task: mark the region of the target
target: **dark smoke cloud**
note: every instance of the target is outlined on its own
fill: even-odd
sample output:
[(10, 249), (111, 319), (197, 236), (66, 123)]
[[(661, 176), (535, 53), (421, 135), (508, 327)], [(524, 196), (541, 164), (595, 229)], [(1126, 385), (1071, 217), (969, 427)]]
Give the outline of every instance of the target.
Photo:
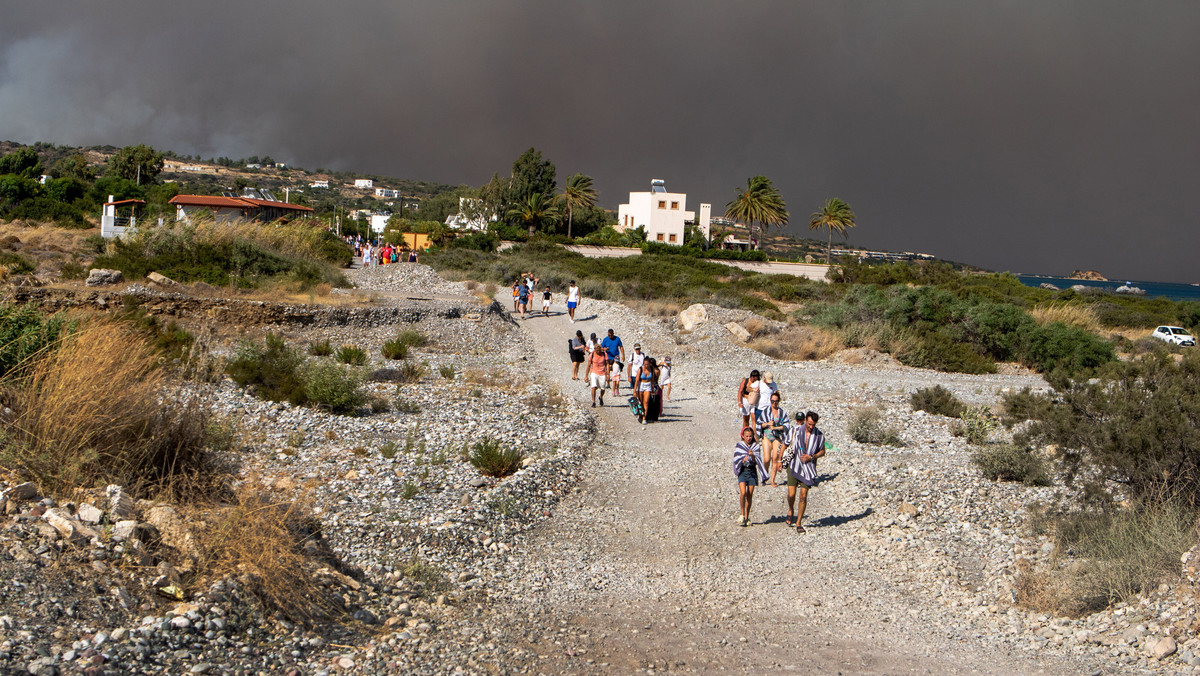
[(16, 141), (119, 145), (141, 142), (200, 156), (270, 155), (308, 168), (322, 166), (473, 185), (507, 169), (524, 148), (536, 145), (565, 175), (579, 170), (595, 176), (603, 204), (611, 208), (655, 177), (720, 211), (748, 176), (761, 173), (773, 178), (791, 207), (798, 232), (825, 197), (838, 196), (853, 204), (861, 222), (851, 241), (894, 249), (924, 251), (997, 269), (1055, 273), (1090, 267), (1117, 277), (1200, 282), (1197, 264), (1200, 168), (1200, 81), (1194, 74), (1200, 55), (1200, 3), (1056, 2), (727, 2), (714, 0), (569, 2), (239, 2), (171, 3), (132, 0), (101, 3), (8, 3), (0, 20), (0, 137)]

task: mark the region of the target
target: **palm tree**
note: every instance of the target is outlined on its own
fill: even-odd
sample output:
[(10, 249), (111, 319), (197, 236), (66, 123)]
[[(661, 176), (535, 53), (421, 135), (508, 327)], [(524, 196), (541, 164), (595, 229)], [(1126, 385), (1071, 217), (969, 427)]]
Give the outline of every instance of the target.
[(572, 221), (574, 208), (592, 207), (595, 203), (598, 195), (593, 186), (593, 178), (580, 173), (576, 173), (568, 178), (560, 198), (567, 210), (568, 220), (568, 238), (572, 238)]
[(764, 229), (773, 225), (781, 228), (787, 224), (789, 216), (785, 203), (781, 195), (766, 176), (754, 176), (748, 180), (746, 190), (738, 188), (736, 197), (726, 205), (726, 217), (746, 223), (752, 233), (756, 222)]
[(507, 213), (508, 217), (524, 224), (528, 227), (530, 237), (534, 236), (538, 230), (550, 225), (560, 222), (561, 218), (559, 210), (547, 196), (539, 192), (534, 192), (527, 196), (525, 200), (513, 206)]
[(810, 231), (825, 227), (829, 229), (829, 241), (827, 253), (827, 264), (831, 264), (831, 254), (832, 234), (834, 230), (838, 231), (841, 235), (846, 236), (847, 229), (856, 226), (855, 216), (850, 206), (842, 200), (837, 198), (829, 198), (820, 210), (813, 213), (810, 220)]

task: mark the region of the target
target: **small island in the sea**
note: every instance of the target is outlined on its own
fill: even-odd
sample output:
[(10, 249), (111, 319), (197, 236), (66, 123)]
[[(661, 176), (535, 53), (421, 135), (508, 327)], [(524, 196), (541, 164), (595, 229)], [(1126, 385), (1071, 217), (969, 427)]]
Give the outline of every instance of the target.
[(1109, 280), (1096, 271), (1086, 270), (1088, 271), (1076, 270), (1069, 276), (1070, 279), (1077, 280), (1102, 281), (1109, 281)]

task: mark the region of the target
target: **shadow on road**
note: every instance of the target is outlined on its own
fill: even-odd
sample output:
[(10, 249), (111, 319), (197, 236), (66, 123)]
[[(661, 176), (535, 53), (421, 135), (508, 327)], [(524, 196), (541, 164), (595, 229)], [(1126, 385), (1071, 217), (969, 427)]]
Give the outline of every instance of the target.
[(808, 527), (829, 527), (842, 525), (850, 522), (859, 520), (868, 516), (874, 512), (873, 508), (868, 507), (864, 511), (854, 515), (836, 516), (832, 515), (823, 517), (809, 523)]

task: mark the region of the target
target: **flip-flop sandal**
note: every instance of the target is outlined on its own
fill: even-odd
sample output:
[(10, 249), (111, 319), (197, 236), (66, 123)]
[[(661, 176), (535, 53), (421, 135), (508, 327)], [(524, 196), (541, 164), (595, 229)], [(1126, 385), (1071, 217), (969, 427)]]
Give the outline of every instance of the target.
[(806, 530), (801, 526), (797, 525), (795, 528), (797, 534), (805, 534)]

